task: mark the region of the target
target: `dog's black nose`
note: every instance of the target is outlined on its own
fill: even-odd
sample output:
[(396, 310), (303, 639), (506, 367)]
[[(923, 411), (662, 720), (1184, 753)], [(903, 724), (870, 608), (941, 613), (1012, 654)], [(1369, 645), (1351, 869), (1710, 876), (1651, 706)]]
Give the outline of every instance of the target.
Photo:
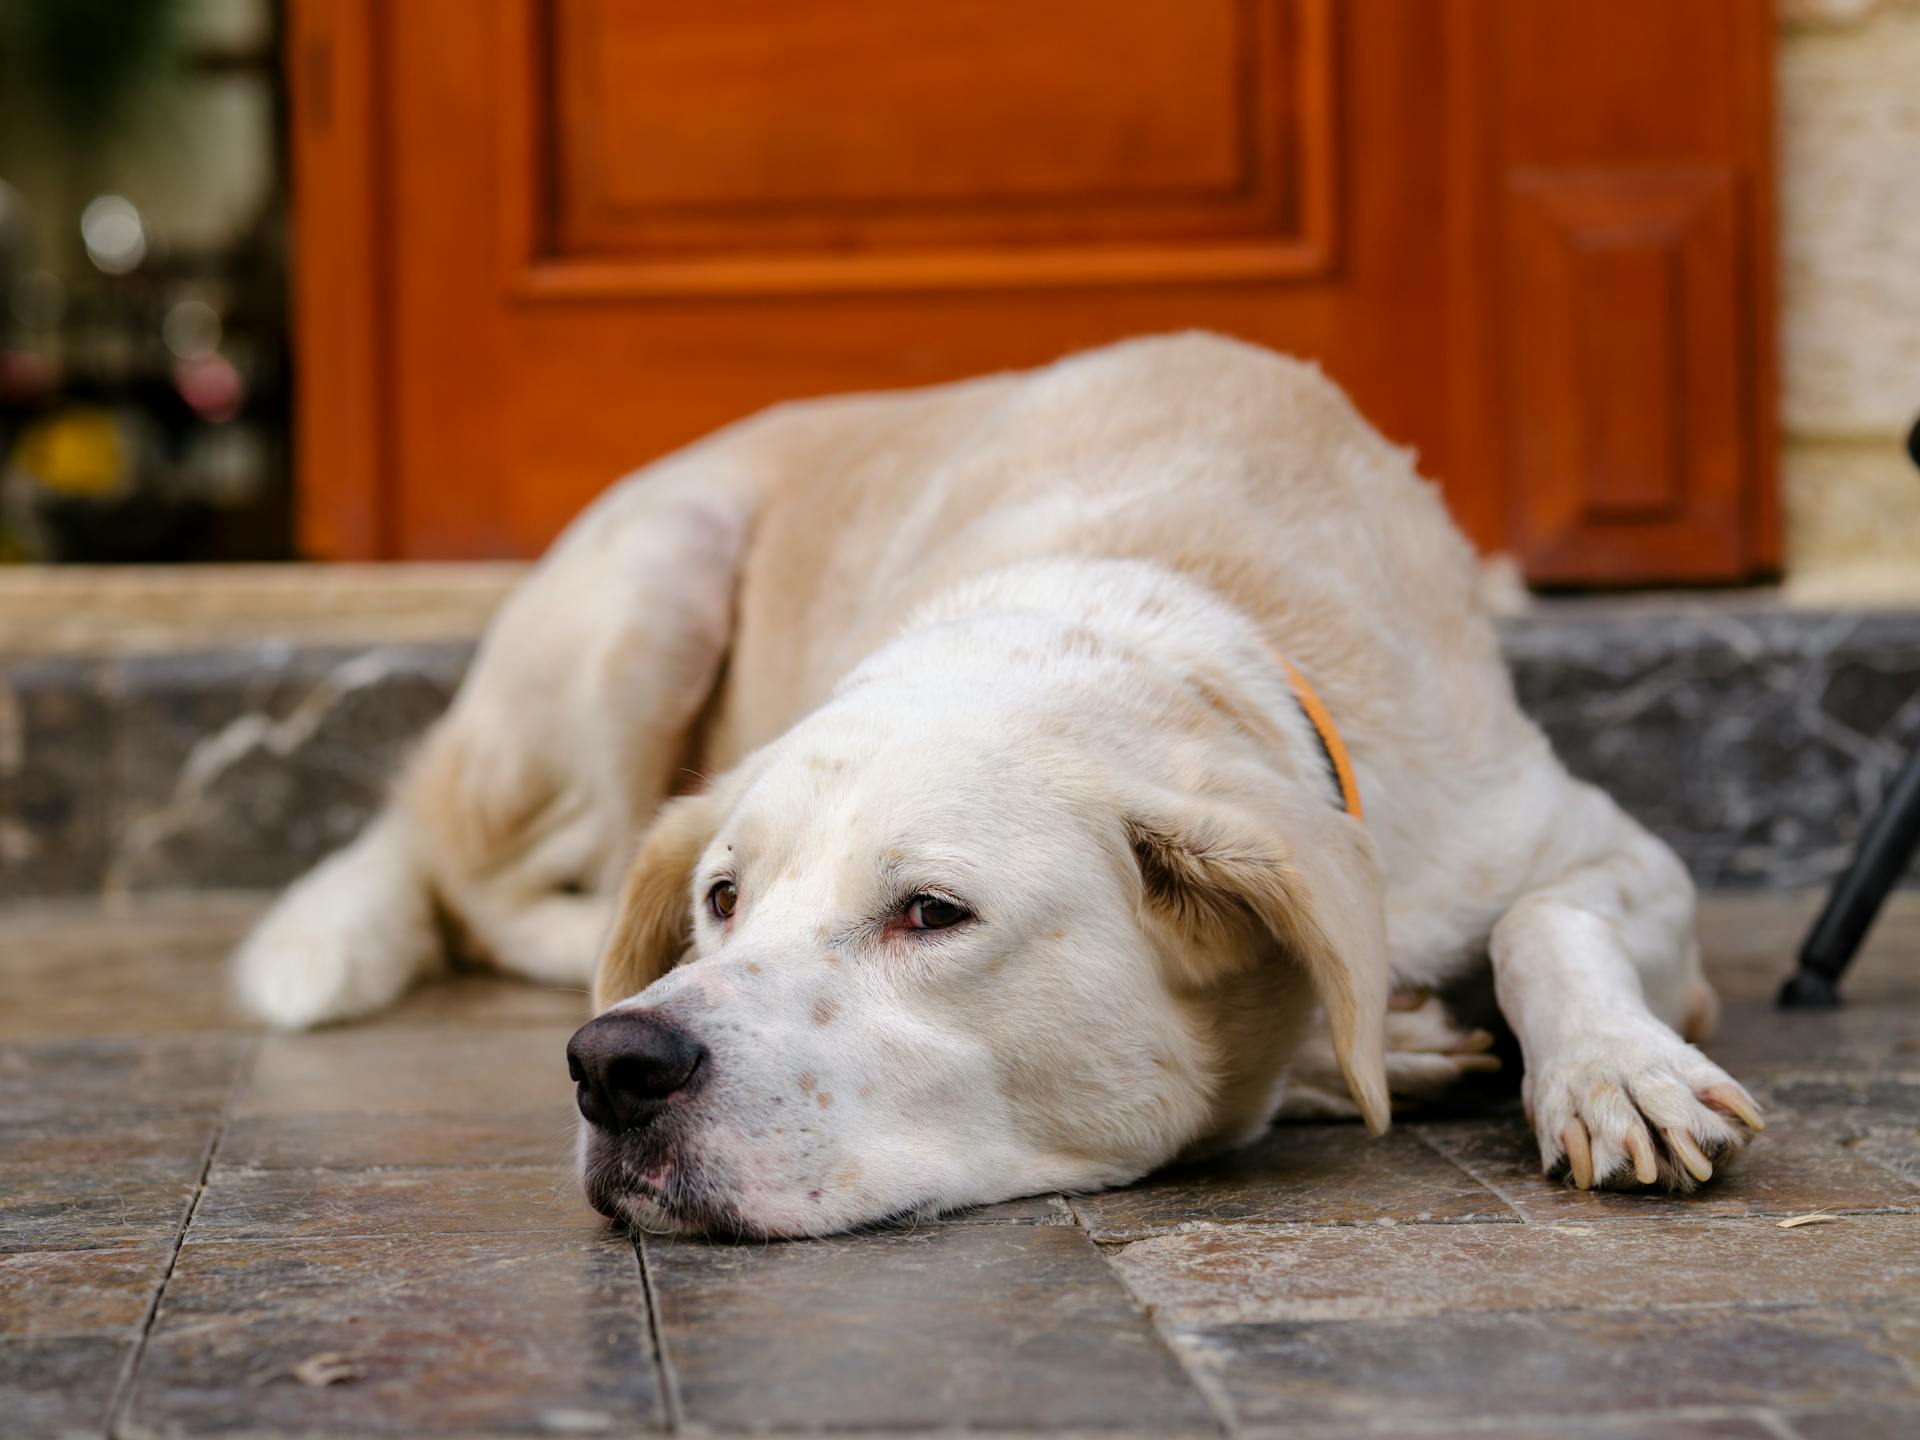
[(577, 1031), (567, 1046), (568, 1069), (577, 1086), (577, 1104), (582, 1115), (595, 1126), (617, 1134), (645, 1128), (658, 1115), (665, 1100), (688, 1085), (706, 1057), (706, 1050), (681, 1029), (654, 1011), (638, 1010), (603, 1014)]

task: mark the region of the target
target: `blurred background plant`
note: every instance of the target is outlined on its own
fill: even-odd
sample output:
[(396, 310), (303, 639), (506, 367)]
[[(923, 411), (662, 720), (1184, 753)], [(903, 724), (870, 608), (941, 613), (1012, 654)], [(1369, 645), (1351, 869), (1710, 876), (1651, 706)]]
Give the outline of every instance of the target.
[(0, 560), (135, 561), (278, 559), (290, 554), (283, 87), (278, 63), (280, 12), (269, 0), (0, 0)]

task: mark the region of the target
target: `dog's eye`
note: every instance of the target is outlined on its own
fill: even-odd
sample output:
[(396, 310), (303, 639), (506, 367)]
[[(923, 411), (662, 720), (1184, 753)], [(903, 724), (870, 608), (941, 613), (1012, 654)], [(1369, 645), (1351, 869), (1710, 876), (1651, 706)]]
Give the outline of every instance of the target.
[(913, 897), (906, 909), (905, 914), (908, 928), (915, 930), (937, 930), (951, 927), (971, 918), (971, 913), (958, 904), (932, 895), (923, 894)]
[(710, 890), (707, 899), (710, 910), (716, 918), (723, 919), (729, 918), (735, 911), (738, 899), (737, 885), (732, 880), (722, 880), (715, 883)]

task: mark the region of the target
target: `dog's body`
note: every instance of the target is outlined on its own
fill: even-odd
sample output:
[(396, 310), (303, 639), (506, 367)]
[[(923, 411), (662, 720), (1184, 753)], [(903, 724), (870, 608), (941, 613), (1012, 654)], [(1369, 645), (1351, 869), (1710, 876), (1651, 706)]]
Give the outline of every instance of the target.
[[(294, 887), (238, 957), (242, 995), (271, 1022), (308, 1026), (377, 1009), (437, 964), (436, 904), (499, 966), (554, 983), (587, 979), (612, 1015), (578, 1054), (590, 1189), (604, 1209), (646, 1221), (808, 1234), (899, 1212), (1125, 1181), (1177, 1155), (1242, 1141), (1270, 1122), (1317, 998), (1356, 1111), (1383, 1127), (1389, 1074), (1413, 1087), (1474, 1067), (1473, 1044), (1426, 1010), (1388, 1019), (1389, 986), (1433, 987), (1491, 959), (1500, 1007), (1519, 1038), (1544, 1162), (1576, 1179), (1688, 1185), (1759, 1122), (1746, 1094), (1675, 1032), (1710, 1020), (1683, 867), (1597, 790), (1569, 778), (1514, 701), (1467, 548), (1432, 490), (1314, 369), (1211, 336), (1116, 345), (1037, 372), (901, 394), (807, 402), (755, 417), (640, 472), (586, 512), (501, 612), (454, 707), (424, 743), (388, 811), (360, 840)], [(1317, 690), (1353, 757), (1365, 818), (1348, 813), (1286, 665)], [(691, 773), (713, 781), (655, 815)]]

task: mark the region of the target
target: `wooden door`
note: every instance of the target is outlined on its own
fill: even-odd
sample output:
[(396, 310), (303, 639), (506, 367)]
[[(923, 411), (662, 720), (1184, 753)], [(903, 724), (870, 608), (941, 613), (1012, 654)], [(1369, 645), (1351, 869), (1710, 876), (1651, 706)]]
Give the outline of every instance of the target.
[(303, 541), (313, 553), (345, 559), (535, 554), (596, 491), (637, 464), (767, 403), (793, 396), (924, 383), (1025, 364), (1131, 334), (1203, 325), (1319, 359), (1390, 436), (1415, 446), (1476, 542), (1517, 551), (1535, 578), (1557, 582), (1741, 579), (1773, 565), (1766, 0), (1626, 0), (1601, 8), (1544, 0), (953, 0), (919, 6), (892, 0), (295, 0), (292, 17)]

